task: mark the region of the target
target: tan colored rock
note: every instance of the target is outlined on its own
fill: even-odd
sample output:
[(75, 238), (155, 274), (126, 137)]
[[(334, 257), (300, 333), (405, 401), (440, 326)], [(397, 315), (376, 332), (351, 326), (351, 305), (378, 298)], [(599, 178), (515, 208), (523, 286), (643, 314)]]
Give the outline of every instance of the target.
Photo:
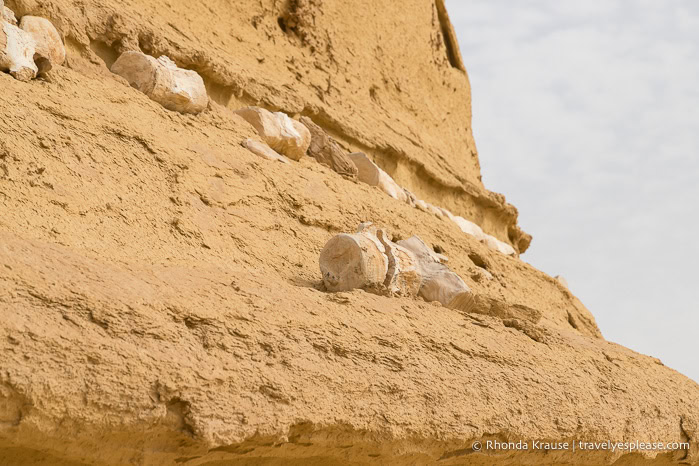
[(388, 271), (388, 260), (385, 254), (385, 248), (374, 234), (370, 231), (361, 231), (355, 234), (339, 234), (328, 241), (321, 252), (319, 260), (321, 273), (326, 289), (332, 292), (349, 291), (355, 289), (364, 289), (368, 291), (381, 291)]
[(304, 116), (300, 120), (303, 125), (311, 132), (311, 143), (307, 153), (314, 158), (320, 163), (329, 167), (341, 175), (351, 178), (357, 178), (358, 174), (357, 168), (348, 155), (321, 127), (317, 125), (309, 118)]
[(311, 134), (308, 128), (299, 122), (292, 119), (282, 112), (277, 112), (273, 113), (259, 107), (251, 106), (236, 110), (234, 113), (240, 116), (253, 126), (261, 137), (271, 148), (295, 161), (300, 160), (306, 153), (311, 143)]
[(418, 237), (414, 236), (405, 240), (398, 241), (398, 245), (403, 247), (413, 253), (417, 261), (419, 272), (422, 278), (419, 295), (429, 302), (436, 301), (449, 308), (468, 312), (474, 307), (474, 298), (470, 289), (462, 279), (455, 273), (450, 271), (448, 267), (443, 263), (442, 255), (437, 254)]
[(125, 78), (129, 84), (166, 108), (177, 112), (197, 114), (204, 110), (208, 104), (208, 97), (203, 80), (195, 71), (178, 68), (175, 63), (166, 56), (162, 56), (157, 59), (139, 52), (130, 51), (122, 54), (111, 67), (112, 72)]
[(39, 69), (39, 73), (42, 74), (48, 71), (53, 67), (61, 65), (65, 62), (66, 52), (61, 36), (53, 24), (48, 19), (44, 18), (26, 15), (22, 17), (19, 27), (31, 35), (35, 43), (35, 53), (34, 59)]
[(8, 22), (0, 22), (0, 71), (4, 71), (8, 72), (16, 79), (25, 82), (35, 78), (39, 70), (34, 62), (35, 48), (35, 42), (31, 35), (14, 25)]
[(376, 186), (391, 197), (404, 202), (409, 203), (409, 197), (405, 190), (401, 187), (383, 170), (370, 160), (364, 152), (350, 153), (349, 156), (354, 163), (358, 170), (358, 177), (360, 181), (371, 186)]
[(245, 148), (257, 155), (265, 158), (271, 160), (276, 160), (285, 163), (290, 163), (289, 159), (270, 148), (267, 144), (248, 138), (242, 144)]

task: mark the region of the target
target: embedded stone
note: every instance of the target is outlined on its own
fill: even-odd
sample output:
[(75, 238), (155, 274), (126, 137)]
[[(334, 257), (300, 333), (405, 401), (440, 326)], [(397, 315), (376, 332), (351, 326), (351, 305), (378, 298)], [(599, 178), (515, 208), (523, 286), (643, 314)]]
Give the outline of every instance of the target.
[(35, 42), (31, 35), (18, 27), (8, 22), (0, 21), (0, 71), (4, 71), (8, 72), (16, 79), (25, 82), (35, 78), (39, 70), (34, 61), (35, 49)]
[(311, 143), (311, 134), (307, 127), (299, 122), (290, 118), (289, 116), (282, 112), (278, 112), (272, 113), (265, 109), (258, 107), (250, 106), (235, 111), (234, 113), (240, 116), (253, 126), (260, 136), (271, 148), (295, 161), (300, 160), (306, 153)]
[(122, 54), (111, 67), (112, 72), (125, 78), (131, 86), (146, 94), (150, 99), (156, 101), (169, 110), (185, 113), (198, 114), (208, 106), (208, 97), (203, 79), (195, 71), (178, 68), (175, 63), (166, 56), (162, 56), (157, 59), (139, 52), (130, 51)]
[(66, 52), (61, 36), (55, 27), (48, 19), (34, 16), (23, 16), (20, 23), (19, 27), (30, 35), (34, 39), (35, 45), (35, 54), (34, 59), (39, 69), (40, 74), (47, 72), (53, 67), (61, 65), (65, 62)]

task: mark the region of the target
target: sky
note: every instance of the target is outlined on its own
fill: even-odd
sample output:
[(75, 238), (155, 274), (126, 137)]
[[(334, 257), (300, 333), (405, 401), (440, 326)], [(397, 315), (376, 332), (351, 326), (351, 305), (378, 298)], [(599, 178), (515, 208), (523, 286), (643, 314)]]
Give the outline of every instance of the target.
[(486, 188), (504, 194), (520, 211), (520, 225), (535, 238), (522, 259), (550, 275), (564, 275), (572, 291), (592, 311), (605, 338), (661, 360), (666, 365), (699, 382), (699, 122), (699, 2), (692, 0), (584, 0), (445, 0), (457, 36), (472, 88), (473, 128)]

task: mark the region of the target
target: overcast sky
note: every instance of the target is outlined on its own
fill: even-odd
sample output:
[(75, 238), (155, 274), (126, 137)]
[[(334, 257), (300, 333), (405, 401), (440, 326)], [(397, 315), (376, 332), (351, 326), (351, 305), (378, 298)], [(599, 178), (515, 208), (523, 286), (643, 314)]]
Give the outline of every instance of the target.
[(699, 51), (699, 2), (692, 0), (587, 0), (583, 2), (568, 0), (446, 0), (447, 6), (458, 37), (472, 86), (473, 126), (486, 188), (502, 193), (519, 209), (521, 226), (535, 238), (523, 259), (551, 275), (563, 274), (571, 289), (593, 313), (606, 339), (661, 359), (666, 364), (699, 382)]

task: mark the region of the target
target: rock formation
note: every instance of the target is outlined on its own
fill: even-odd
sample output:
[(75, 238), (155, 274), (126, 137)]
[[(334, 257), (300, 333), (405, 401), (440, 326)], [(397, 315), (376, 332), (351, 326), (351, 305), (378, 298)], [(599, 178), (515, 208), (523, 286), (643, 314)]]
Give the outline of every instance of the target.
[[(66, 63), (51, 70), (51, 80), (25, 82), (0, 74), (0, 464), (102, 465), (309, 464), (534, 464), (599, 465), (697, 464), (699, 457), (699, 385), (658, 361), (605, 340), (589, 311), (565, 286), (517, 257), (501, 254), (435, 211), (437, 207), (475, 223), (485, 233), (523, 254), (531, 238), (517, 226), (517, 210), (483, 185), (471, 126), (470, 87), (442, 0), (360, 2), (239, 0), (233, 15), (229, 2), (203, 2), (198, 9), (180, 0), (137, 0), (115, 3), (98, 0), (8, 1), (19, 18), (29, 15), (50, 19), (66, 42)], [(365, 220), (391, 229), (377, 247), (417, 235), (429, 266), (442, 273), (443, 259), (474, 295), (456, 294), (446, 306), (407, 295), (325, 290), (317, 265), (325, 242)], [(363, 152), (401, 188), (417, 208), (336, 173), (305, 156), (294, 164), (269, 163), (244, 142), (261, 141), (286, 156), (233, 111), (252, 106), (311, 119), (349, 153)], [(201, 77), (211, 103), (199, 115), (168, 112), (139, 95), (109, 70), (124, 52), (139, 50), (150, 57), (166, 56)], [(673, 444), (669, 450), (587, 449), (533, 450), (532, 441), (649, 441)], [(529, 450), (475, 451), (475, 441), (528, 441)], [(411, 274), (389, 276), (389, 257), (381, 288), (413, 283)], [(392, 270), (403, 270), (404, 256), (397, 252)], [(7, 63), (6, 21), (2, 61)]]
[(290, 163), (288, 159), (282, 155), (279, 154), (266, 144), (249, 138), (244, 141), (242, 145), (253, 153), (262, 157), (272, 160), (276, 160), (285, 163)]
[(129, 51), (121, 55), (111, 67), (112, 72), (125, 78), (131, 86), (146, 94), (149, 98), (159, 103), (165, 108), (182, 113), (189, 113), (196, 114), (202, 112), (208, 106), (208, 97), (202, 78), (194, 71), (179, 68), (173, 61), (166, 56), (162, 56), (157, 59), (139, 52)]

